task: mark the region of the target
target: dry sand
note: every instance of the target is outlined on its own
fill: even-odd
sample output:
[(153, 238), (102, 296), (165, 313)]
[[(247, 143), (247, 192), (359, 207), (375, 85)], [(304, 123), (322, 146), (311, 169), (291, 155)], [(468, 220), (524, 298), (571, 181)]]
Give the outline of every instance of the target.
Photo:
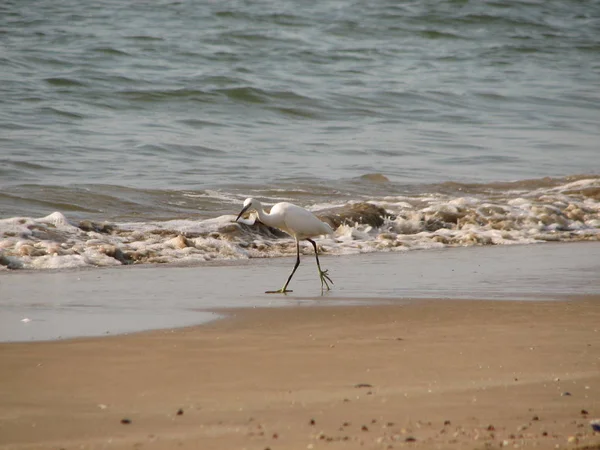
[(535, 302), (442, 300), (418, 301), (405, 305), (323, 307), (238, 310), (225, 320), (194, 328), (102, 338), (0, 345), (0, 449), (276, 449), (501, 448), (600, 448), (600, 433), (594, 433), (588, 421), (600, 417), (600, 297), (569, 301)]

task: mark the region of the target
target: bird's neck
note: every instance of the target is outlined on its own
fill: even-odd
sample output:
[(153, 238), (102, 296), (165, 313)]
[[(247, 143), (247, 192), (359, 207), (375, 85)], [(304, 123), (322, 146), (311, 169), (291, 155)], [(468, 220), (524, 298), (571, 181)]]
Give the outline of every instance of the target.
[(266, 225), (271, 227), (275, 227), (274, 223), (273, 222), (273, 218), (270, 213), (265, 212), (262, 207), (262, 205), (260, 205), (256, 210), (260, 221)]

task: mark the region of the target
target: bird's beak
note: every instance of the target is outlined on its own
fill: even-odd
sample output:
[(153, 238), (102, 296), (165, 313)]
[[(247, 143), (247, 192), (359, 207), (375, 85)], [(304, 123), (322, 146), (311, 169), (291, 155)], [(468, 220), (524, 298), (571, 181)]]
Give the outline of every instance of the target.
[(237, 222), (242, 215), (250, 208), (250, 205), (248, 205), (244, 207), (237, 217), (235, 221)]

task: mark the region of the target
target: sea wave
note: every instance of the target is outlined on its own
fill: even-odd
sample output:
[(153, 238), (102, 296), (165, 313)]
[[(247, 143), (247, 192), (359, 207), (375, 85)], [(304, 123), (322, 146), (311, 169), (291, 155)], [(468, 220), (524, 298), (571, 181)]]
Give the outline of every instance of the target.
[[(600, 177), (576, 177), (572, 179), (546, 179), (484, 185), (449, 183), (439, 184), (435, 190), (426, 189), (404, 195), (383, 196), (346, 201), (342, 203), (316, 203), (306, 206), (318, 217), (332, 226), (334, 233), (319, 240), (321, 253), (333, 255), (479, 245), (506, 245), (548, 242), (600, 240)], [(129, 222), (73, 221), (60, 211), (41, 218), (15, 217), (0, 220), (0, 269), (60, 269), (138, 264), (194, 264), (206, 262), (287, 256), (295, 255), (295, 242), (287, 234), (263, 225), (252, 216), (237, 223), (233, 214), (201, 220), (180, 220)], [(310, 252), (308, 245), (303, 251)]]

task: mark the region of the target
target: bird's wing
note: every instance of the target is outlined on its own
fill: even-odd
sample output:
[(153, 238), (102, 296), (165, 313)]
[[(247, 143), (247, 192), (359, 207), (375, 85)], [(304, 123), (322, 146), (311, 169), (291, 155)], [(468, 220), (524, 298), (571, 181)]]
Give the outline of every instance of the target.
[(304, 239), (328, 234), (332, 231), (330, 226), (319, 219), (311, 212), (298, 206), (290, 204), (287, 208), (284, 218), (285, 224), (287, 229), (286, 232), (299, 239)]

